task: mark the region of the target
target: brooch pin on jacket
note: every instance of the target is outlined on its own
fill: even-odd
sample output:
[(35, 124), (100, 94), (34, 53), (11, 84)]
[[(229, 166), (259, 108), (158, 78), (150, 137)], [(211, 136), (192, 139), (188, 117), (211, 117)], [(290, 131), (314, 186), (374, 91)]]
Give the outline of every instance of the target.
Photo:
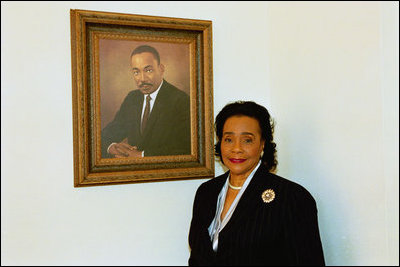
[(266, 203), (269, 203), (273, 201), (275, 197), (275, 193), (272, 189), (268, 189), (264, 191), (261, 196), (262, 200)]

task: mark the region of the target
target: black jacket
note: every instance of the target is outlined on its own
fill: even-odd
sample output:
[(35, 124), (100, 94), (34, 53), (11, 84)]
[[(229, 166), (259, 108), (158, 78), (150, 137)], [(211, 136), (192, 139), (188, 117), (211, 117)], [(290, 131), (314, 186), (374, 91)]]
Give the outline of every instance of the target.
[[(300, 185), (268, 172), (267, 168), (261, 165), (243, 194), (232, 216), (219, 235), (217, 254), (212, 249), (212, 243), (207, 229), (215, 216), (217, 199), (220, 192), (228, 176), (228, 172), (204, 183), (198, 188), (194, 201), (193, 212), (189, 235), (189, 243), (191, 251), (188, 265), (325, 265), (318, 225), (316, 202), (309, 192)], [(263, 201), (261, 195), (266, 189), (272, 189), (275, 193), (275, 197), (269, 204)]]
[(101, 135), (102, 157), (105, 158), (109, 157), (107, 150), (108, 146), (114, 142), (118, 143), (127, 138), (130, 145), (137, 146), (139, 150), (145, 151), (145, 156), (180, 155), (191, 153), (190, 132), (190, 100), (188, 95), (164, 80), (156, 99), (148, 120), (145, 131), (142, 136), (140, 132), (141, 118), (144, 96), (140, 90), (134, 90), (129, 93), (123, 102), (113, 121), (108, 124), (102, 131)]

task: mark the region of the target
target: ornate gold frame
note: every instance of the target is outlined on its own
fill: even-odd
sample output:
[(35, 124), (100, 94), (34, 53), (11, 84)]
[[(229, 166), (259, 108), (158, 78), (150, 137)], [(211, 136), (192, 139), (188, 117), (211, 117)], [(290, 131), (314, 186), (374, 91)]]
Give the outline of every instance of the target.
[[(71, 29), (72, 87), (73, 110), (74, 187), (134, 183), (179, 180), (214, 177), (213, 113), (212, 43), (212, 21), (126, 14), (70, 9)], [(192, 155), (167, 156), (115, 159), (109, 159), (101, 158), (100, 147), (100, 107), (99, 102), (100, 96), (98, 50), (99, 41), (101, 38), (147, 40), (166, 42), (184, 43), (190, 46), (191, 143)]]

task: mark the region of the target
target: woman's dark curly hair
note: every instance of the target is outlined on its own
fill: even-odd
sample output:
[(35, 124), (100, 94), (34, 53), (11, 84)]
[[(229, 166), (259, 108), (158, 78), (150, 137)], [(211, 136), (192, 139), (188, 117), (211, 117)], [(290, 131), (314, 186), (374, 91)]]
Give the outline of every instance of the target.
[(215, 126), (216, 133), (218, 140), (215, 146), (215, 155), (223, 162), (221, 155), (221, 142), (223, 135), (223, 128), (225, 123), (227, 119), (233, 116), (247, 116), (255, 119), (258, 121), (261, 131), (261, 137), (265, 142), (264, 146), (263, 155), (261, 159), (262, 163), (267, 167), (270, 172), (275, 170), (277, 165), (276, 152), (276, 145), (273, 141), (274, 122), (266, 108), (254, 102), (250, 101), (239, 101), (232, 103), (228, 104), (220, 111), (216, 117)]

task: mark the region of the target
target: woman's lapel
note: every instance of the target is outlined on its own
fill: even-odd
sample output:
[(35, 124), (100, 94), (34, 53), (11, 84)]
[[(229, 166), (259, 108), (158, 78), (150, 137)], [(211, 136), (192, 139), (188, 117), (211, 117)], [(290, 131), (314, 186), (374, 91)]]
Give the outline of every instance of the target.
[(254, 212), (257, 206), (262, 200), (261, 195), (265, 187), (266, 178), (268, 171), (262, 164), (255, 173), (253, 177), (239, 201), (230, 219), (222, 231), (227, 232), (236, 225), (241, 225), (241, 220), (249, 217), (250, 213)]

